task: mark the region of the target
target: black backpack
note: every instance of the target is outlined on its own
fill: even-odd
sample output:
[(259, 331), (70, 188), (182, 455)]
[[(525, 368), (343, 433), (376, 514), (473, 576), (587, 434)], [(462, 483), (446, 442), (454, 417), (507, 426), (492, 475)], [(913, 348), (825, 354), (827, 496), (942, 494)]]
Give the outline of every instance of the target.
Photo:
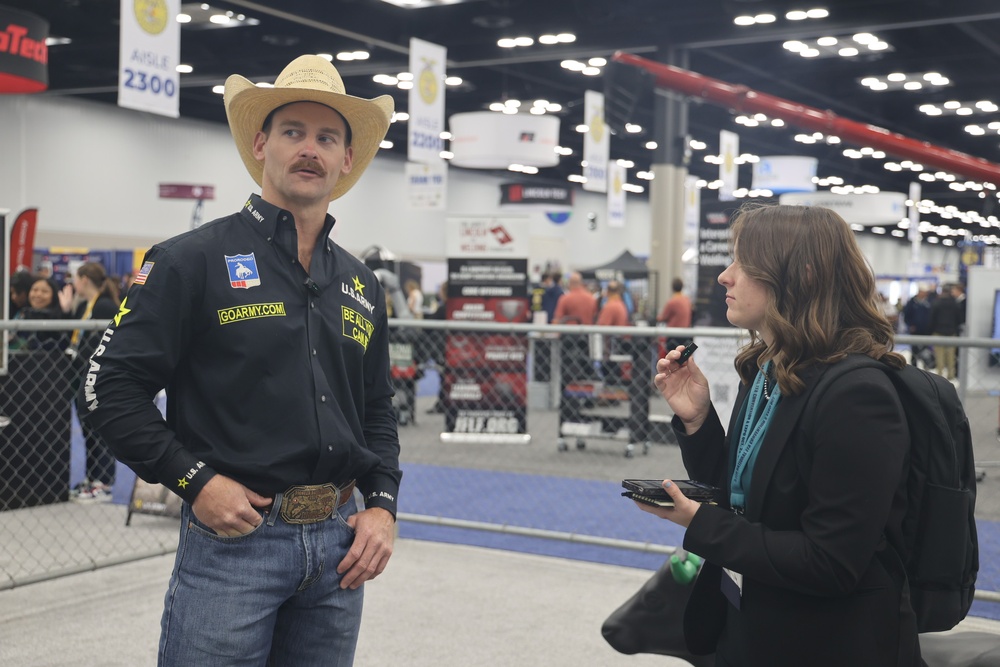
[(885, 371), (896, 388), (907, 418), (911, 441), (907, 490), (908, 505), (902, 527), (904, 545), (909, 556), (900, 569), (901, 558), (890, 544), (882, 553), (890, 571), (902, 569), (909, 584), (909, 602), (915, 612), (919, 632), (948, 631), (965, 618), (972, 604), (979, 565), (977, 533), (975, 519), (976, 476), (969, 422), (954, 386), (942, 377), (911, 365), (898, 370), (865, 356), (854, 354), (828, 369), (812, 391), (817, 398), (826, 386), (844, 373), (860, 368), (873, 367)]

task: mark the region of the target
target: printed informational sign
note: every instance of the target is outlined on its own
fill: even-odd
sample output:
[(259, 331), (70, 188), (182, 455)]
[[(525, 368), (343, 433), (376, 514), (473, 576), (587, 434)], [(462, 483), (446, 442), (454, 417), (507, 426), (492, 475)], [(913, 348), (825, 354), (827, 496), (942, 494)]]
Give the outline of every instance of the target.
[(605, 121), (604, 94), (596, 91), (586, 90), (584, 101), (584, 122), (588, 128), (584, 136), (583, 160), (586, 164), (582, 175), (587, 179), (583, 186), (584, 190), (596, 192), (607, 192), (608, 176), (607, 169), (609, 157), (610, 137), (610, 130)]
[(425, 210), (445, 210), (447, 198), (447, 162), (441, 161), (435, 164), (423, 164), (408, 162), (405, 166), (405, 175), (407, 186), (407, 197), (410, 208)]
[(180, 7), (180, 0), (120, 0), (120, 48), (118, 106), (176, 118), (179, 114), (179, 75), (176, 69), (180, 59), (180, 25), (176, 20)]
[(515, 208), (540, 208), (546, 210), (571, 208), (573, 203), (573, 191), (569, 186), (555, 185), (540, 185), (528, 183), (505, 183), (500, 185), (501, 191), (500, 205)]
[(790, 192), (816, 192), (816, 186), (815, 179), (817, 172), (818, 159), (814, 157), (800, 156), (760, 156), (759, 161), (753, 165), (752, 182), (752, 188), (768, 190), (777, 195)]
[(698, 277), (694, 308), (696, 315), (695, 326), (730, 326), (727, 317), (727, 307), (725, 299), (725, 288), (718, 283), (718, 276), (731, 263), (730, 246), (731, 231), (730, 226), (730, 219), (736, 208), (736, 204), (728, 202), (710, 201), (701, 203), (701, 218), (699, 230), (698, 253)]
[[(448, 331), (445, 352), (446, 433), (441, 438), (453, 441), (527, 442), (527, 336), (523, 334)], [(527, 254), (528, 224), (526, 220), (498, 218), (473, 218), (447, 220), (449, 241), (447, 319), (463, 322), (524, 323), (530, 321)]]
[(442, 161), (440, 154), (443, 149), (443, 140), (440, 135), (444, 131), (445, 109), (445, 75), (447, 48), (415, 38), (410, 39), (410, 49), (409, 70), (413, 78), (408, 98), (408, 160), (412, 162), (433, 164)]
[(779, 203), (800, 206), (817, 206), (831, 209), (840, 215), (848, 223), (866, 225), (864, 226), (895, 224), (907, 216), (906, 193), (891, 192), (837, 194), (826, 191), (811, 193), (789, 193), (779, 196)]

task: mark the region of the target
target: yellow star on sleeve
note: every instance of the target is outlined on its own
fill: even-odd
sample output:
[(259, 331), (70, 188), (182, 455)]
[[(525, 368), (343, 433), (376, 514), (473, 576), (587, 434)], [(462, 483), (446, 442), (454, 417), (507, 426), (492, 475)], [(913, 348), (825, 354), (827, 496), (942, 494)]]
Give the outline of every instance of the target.
[(178, 480), (178, 488), (182, 488), (180, 489), (186, 488), (189, 484), (188, 480), (184, 478), (182, 478)]
[(359, 293), (363, 295), (363, 291), (365, 286), (360, 280), (358, 276), (353, 277), (354, 287)]
[(127, 295), (120, 305), (119, 311), (114, 317), (115, 325), (120, 327), (120, 322), (123, 317), (132, 311), (126, 307), (127, 299)]

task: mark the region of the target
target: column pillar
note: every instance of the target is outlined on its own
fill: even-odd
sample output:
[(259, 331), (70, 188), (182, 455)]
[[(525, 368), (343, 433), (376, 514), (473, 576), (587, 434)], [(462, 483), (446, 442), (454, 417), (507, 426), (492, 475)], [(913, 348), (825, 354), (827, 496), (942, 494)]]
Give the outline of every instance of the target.
[[(684, 276), (682, 261), (684, 224), (685, 185), (690, 155), (688, 143), (688, 106), (683, 96), (678, 93), (656, 89), (654, 93), (654, 139), (657, 143), (651, 170), (655, 178), (649, 183), (651, 226), (649, 268), (656, 273), (656, 300), (653, 316), (657, 315), (672, 292), (671, 285), (673, 278)], [(668, 64), (688, 68), (688, 52), (683, 49), (667, 49), (664, 53)]]

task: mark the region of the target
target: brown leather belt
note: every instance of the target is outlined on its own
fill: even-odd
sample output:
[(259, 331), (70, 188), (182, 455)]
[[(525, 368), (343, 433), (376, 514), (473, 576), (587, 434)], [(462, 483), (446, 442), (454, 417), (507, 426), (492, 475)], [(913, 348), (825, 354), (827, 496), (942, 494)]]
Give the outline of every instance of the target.
[(289, 487), (282, 496), (279, 514), (283, 521), (290, 524), (309, 524), (323, 521), (331, 517), (336, 508), (343, 506), (352, 496), (356, 482), (352, 480), (340, 489), (331, 483), (319, 485), (301, 485)]

